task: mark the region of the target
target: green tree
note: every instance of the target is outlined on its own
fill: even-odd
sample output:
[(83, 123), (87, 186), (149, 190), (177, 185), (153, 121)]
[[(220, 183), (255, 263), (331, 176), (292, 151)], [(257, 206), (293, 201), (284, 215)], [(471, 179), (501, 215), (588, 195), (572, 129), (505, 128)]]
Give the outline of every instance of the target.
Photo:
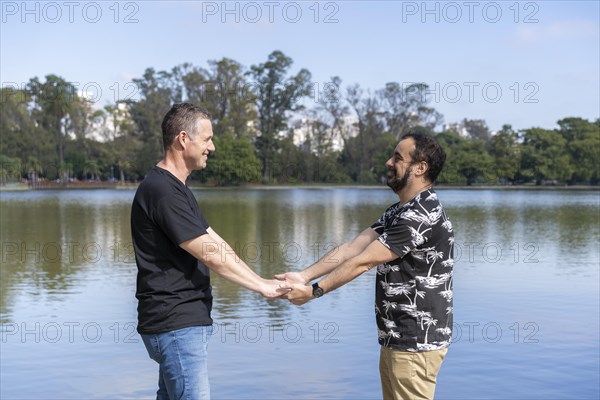
[(294, 112), (304, 109), (300, 101), (310, 93), (310, 84), (311, 74), (307, 69), (301, 69), (296, 75), (288, 76), (293, 60), (280, 51), (274, 51), (268, 57), (267, 62), (256, 65), (252, 65), (248, 74), (255, 82), (252, 82), (258, 115), (258, 136), (255, 141), (256, 150), (262, 163), (262, 175), (264, 181), (268, 181), (270, 174), (270, 169), (279, 146), (279, 133), (286, 130), (290, 112)]
[(334, 131), (327, 121), (327, 115), (323, 108), (319, 106), (306, 111), (301, 119), (292, 124), (292, 130), (299, 130), (303, 135), (306, 141), (303, 145), (310, 153), (315, 154), (317, 158), (325, 157), (333, 151), (334, 141)]
[(249, 91), (250, 86), (247, 81), (241, 64), (229, 58), (224, 58), (217, 61), (213, 60), (208, 61), (209, 69), (193, 67), (183, 76), (183, 80), (188, 99), (192, 103), (199, 104), (206, 108), (212, 115), (214, 135), (219, 136), (226, 133), (232, 134), (234, 137), (253, 136), (252, 124), (256, 118), (256, 108), (252, 97)]
[(21, 176), (21, 169), (22, 171), (21, 160), (17, 157), (8, 157), (0, 153), (0, 185), (4, 185), (10, 181), (18, 181)]
[(398, 139), (412, 128), (419, 126), (423, 126), (432, 130), (443, 121), (442, 115), (433, 108), (429, 106), (429, 100), (427, 97), (428, 86), (424, 83), (415, 83), (407, 86), (401, 85), (395, 82), (391, 82), (386, 84), (384, 89), (380, 90), (378, 94), (380, 98), (382, 110), (386, 123), (387, 131), (395, 135)]
[(281, 183), (292, 184), (303, 182), (311, 181), (314, 173), (313, 169), (315, 156), (311, 153), (310, 148), (309, 141), (305, 141), (303, 145), (299, 147), (294, 144), (293, 130), (290, 130), (286, 136), (279, 141), (279, 150), (274, 159), (272, 173), (272, 177), (276, 181)]
[(490, 138), (490, 133), (489, 129), (485, 120), (480, 119), (474, 120), (466, 119), (466, 118), (462, 120), (462, 124), (465, 128), (468, 133), (470, 138), (476, 140), (481, 140), (486, 144)]
[(567, 147), (567, 141), (561, 134), (554, 130), (547, 130), (540, 128), (531, 128), (523, 131), (523, 139), (521, 165), (520, 171), (524, 179), (534, 179), (539, 186), (544, 180), (568, 181), (571, 177), (574, 169), (570, 161), (570, 156)]
[(487, 146), (494, 163), (497, 178), (504, 182), (510, 182), (514, 181), (519, 168), (521, 156), (521, 149), (518, 142), (518, 133), (514, 131), (510, 125), (503, 125), (502, 129), (490, 138)]
[(374, 183), (378, 181), (378, 167), (375, 163), (375, 154), (381, 150), (379, 140), (380, 135), (384, 132), (385, 124), (378, 97), (370, 95), (370, 93), (365, 94), (358, 84), (348, 86), (347, 91), (346, 99), (357, 119), (354, 128), (357, 135), (347, 138), (342, 155), (341, 160), (348, 175), (355, 181), (361, 183)]
[(344, 142), (352, 135), (352, 126), (348, 122), (350, 115), (350, 110), (345, 100), (341, 94), (341, 78), (334, 76), (329, 84), (324, 91), (320, 94), (317, 109), (320, 121), (331, 127), (331, 141), (335, 138)]
[(178, 88), (170, 86), (171, 82), (169, 74), (165, 72), (157, 72), (149, 67), (141, 78), (133, 80), (139, 91), (141, 98), (137, 101), (128, 101), (131, 118), (136, 127), (133, 136), (142, 143), (140, 151), (136, 154), (135, 164), (137, 173), (142, 176), (162, 157), (164, 152), (161, 126), (164, 115), (170, 108), (173, 102), (178, 99)]
[(469, 140), (464, 142), (459, 148), (456, 154), (458, 161), (458, 171), (465, 179), (468, 186), (479, 181), (490, 183), (490, 180), (494, 180), (494, 184), (496, 178), (493, 173), (492, 166), (492, 160), (486, 151), (485, 144), (482, 140)]
[(437, 135), (437, 139), (444, 150), (446, 154), (446, 161), (441, 173), (437, 180), (439, 183), (452, 184), (463, 184), (467, 182), (461, 171), (461, 167), (465, 167), (461, 163), (460, 157), (465, 154), (461, 154), (468, 141), (453, 130), (451, 130), (442, 132)]
[(567, 141), (567, 147), (570, 157), (570, 162), (573, 167), (573, 174), (567, 179), (571, 184), (579, 182), (586, 183), (598, 183), (600, 176), (600, 126), (581, 118), (575, 118), (571, 117), (558, 121), (560, 135)]
[(392, 156), (397, 145), (399, 141), (396, 135), (389, 132), (383, 132), (379, 137), (377, 143), (377, 149), (374, 155), (374, 168), (376, 177), (378, 177), (381, 183), (384, 183), (387, 178), (387, 168), (385, 165), (388, 159)]
[[(84, 160), (80, 160), (76, 163), (71, 162), (75, 173), (80, 177), (84, 177), (86, 169), (90, 169), (86, 165), (94, 161), (98, 169), (107, 160), (99, 158), (96, 162), (94, 152), (99, 147), (107, 147), (101, 146), (96, 137), (91, 136), (100, 133), (105, 118), (103, 109), (94, 109), (90, 101), (79, 96), (72, 104), (70, 116), (70, 126), (74, 139), (68, 142), (65, 147), (65, 152), (70, 148), (70, 155), (78, 154)], [(97, 169), (91, 179), (95, 180), (99, 176), (101, 171)]]
[(349, 177), (340, 166), (341, 149), (345, 148), (354, 130), (353, 126), (350, 122), (350, 109), (341, 94), (341, 78), (334, 76), (323, 88), (318, 95), (319, 100), (317, 106), (309, 112), (306, 127), (310, 137), (310, 149), (315, 156), (312, 161), (314, 173), (312, 177), (313, 181), (328, 183), (339, 183), (351, 181)]
[(108, 155), (107, 163), (111, 169), (111, 178), (116, 178), (123, 183), (133, 170), (135, 170), (135, 155), (139, 153), (143, 145), (136, 137), (134, 133), (136, 128), (129, 113), (128, 107), (126, 103), (117, 103), (113, 105), (108, 105), (104, 107), (103, 119), (103, 137), (105, 138)]
[(9, 159), (15, 158), (19, 158), (22, 164), (27, 162), (28, 158), (38, 156), (42, 150), (40, 147), (41, 142), (36, 136), (36, 124), (30, 113), (28, 105), (32, 99), (28, 91), (15, 89), (8, 87), (0, 89), (0, 153)]
[(65, 144), (69, 139), (69, 133), (72, 128), (71, 123), (74, 110), (79, 101), (76, 89), (71, 83), (56, 75), (50, 74), (45, 77), (45, 82), (40, 82), (37, 77), (30, 80), (28, 87), (33, 100), (34, 106), (32, 113), (36, 121), (43, 129), (40, 133), (47, 134), (54, 138), (53, 143), (55, 145), (57, 157), (56, 159), (62, 182), (66, 182), (68, 178), (67, 172), (69, 168), (65, 168), (64, 155)]
[(238, 185), (242, 183), (251, 182), (260, 180), (261, 174), (261, 167), (260, 162), (256, 157), (254, 150), (248, 138), (245, 137), (235, 138), (232, 133), (228, 132), (213, 138), (216, 150), (210, 158), (207, 164), (207, 168), (201, 172), (195, 174), (201, 181), (211, 181), (221, 186), (230, 185)]

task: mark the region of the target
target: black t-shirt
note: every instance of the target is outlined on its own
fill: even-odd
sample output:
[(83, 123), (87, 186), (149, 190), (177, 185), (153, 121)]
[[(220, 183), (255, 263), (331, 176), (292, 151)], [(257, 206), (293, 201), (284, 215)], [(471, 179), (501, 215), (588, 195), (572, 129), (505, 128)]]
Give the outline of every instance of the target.
[(209, 226), (200, 211), (196, 200), (191, 190), (168, 171), (155, 166), (149, 172), (138, 188), (133, 201), (131, 217), (131, 229), (136, 262), (138, 268), (136, 297), (138, 301), (138, 332), (146, 334), (160, 333), (193, 326), (211, 325), (212, 296), (210, 282), (209, 270), (205, 265), (179, 246), (183, 242), (205, 234)]

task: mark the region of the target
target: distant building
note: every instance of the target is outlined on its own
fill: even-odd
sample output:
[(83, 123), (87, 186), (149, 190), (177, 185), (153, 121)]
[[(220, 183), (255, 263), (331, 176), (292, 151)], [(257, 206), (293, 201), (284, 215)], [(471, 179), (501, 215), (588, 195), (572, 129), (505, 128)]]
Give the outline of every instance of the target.
[[(122, 127), (124, 122), (130, 119), (129, 107), (127, 103), (122, 102), (118, 102), (114, 105), (111, 105), (110, 108), (106, 108), (102, 109), (102, 114), (89, 121), (89, 125), (86, 133), (86, 137), (93, 140), (101, 142), (106, 142), (114, 139), (122, 135)], [(83, 92), (79, 94), (83, 98), (88, 98), (90, 97)], [(91, 110), (92, 113), (98, 110)]]
[[(318, 142), (319, 136), (330, 145), (332, 151), (341, 151), (344, 146), (344, 139), (340, 134), (339, 129), (335, 131), (329, 126), (325, 127), (319, 125), (319, 123), (324, 124), (323, 121), (313, 118), (307, 117), (303, 117), (291, 122), (291, 133), (293, 136), (293, 141), (296, 146), (304, 146), (307, 142), (314, 143)], [(341, 128), (344, 136), (349, 137), (355, 137), (358, 133), (358, 129), (356, 126), (356, 118), (352, 117), (346, 117)], [(281, 136), (289, 135), (290, 131), (280, 133)], [(312, 146), (312, 150), (316, 151), (315, 146)]]
[(443, 131), (453, 131), (457, 133), (462, 137), (466, 138), (470, 138), (470, 135), (468, 131), (465, 126), (461, 123), (450, 123), (448, 124), (444, 124), (443, 127)]

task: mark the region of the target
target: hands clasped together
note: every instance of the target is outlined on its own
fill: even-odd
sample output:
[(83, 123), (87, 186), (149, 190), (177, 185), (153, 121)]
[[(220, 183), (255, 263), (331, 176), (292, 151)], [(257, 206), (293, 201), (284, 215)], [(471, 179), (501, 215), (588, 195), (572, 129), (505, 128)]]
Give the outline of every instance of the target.
[(301, 305), (314, 298), (312, 292), (312, 287), (306, 285), (307, 281), (300, 272), (289, 272), (287, 273), (275, 275), (275, 279), (267, 280), (265, 278), (263, 288), (260, 292), (262, 296), (269, 299), (280, 298), (288, 299), (292, 303), (296, 305)]

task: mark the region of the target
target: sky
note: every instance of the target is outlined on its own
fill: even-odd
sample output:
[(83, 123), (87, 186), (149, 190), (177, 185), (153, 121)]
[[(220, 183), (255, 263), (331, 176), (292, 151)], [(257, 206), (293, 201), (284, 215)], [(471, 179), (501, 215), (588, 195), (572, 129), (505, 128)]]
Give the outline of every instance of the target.
[(595, 120), (600, 116), (600, 1), (269, 1), (72, 1), (30, 2), (1, 0), (0, 80), (2, 87), (23, 87), (31, 78), (57, 74), (89, 94), (95, 107), (102, 107), (120, 98), (136, 98), (136, 87), (131, 80), (142, 76), (146, 69), (168, 70), (185, 62), (207, 68), (207, 61), (229, 57), (247, 67), (265, 62), (272, 51), (280, 50), (294, 61), (290, 74), (305, 68), (311, 72), (314, 86), (322, 88), (336, 75), (342, 79), (341, 95), (349, 84), (358, 83), (364, 90), (373, 93), (390, 81), (406, 86), (416, 81), (428, 84), (430, 105), (443, 114), (445, 123), (459, 122), (464, 118), (485, 120), (492, 131), (507, 123), (519, 130), (532, 127), (555, 128), (557, 120), (572, 116)]

